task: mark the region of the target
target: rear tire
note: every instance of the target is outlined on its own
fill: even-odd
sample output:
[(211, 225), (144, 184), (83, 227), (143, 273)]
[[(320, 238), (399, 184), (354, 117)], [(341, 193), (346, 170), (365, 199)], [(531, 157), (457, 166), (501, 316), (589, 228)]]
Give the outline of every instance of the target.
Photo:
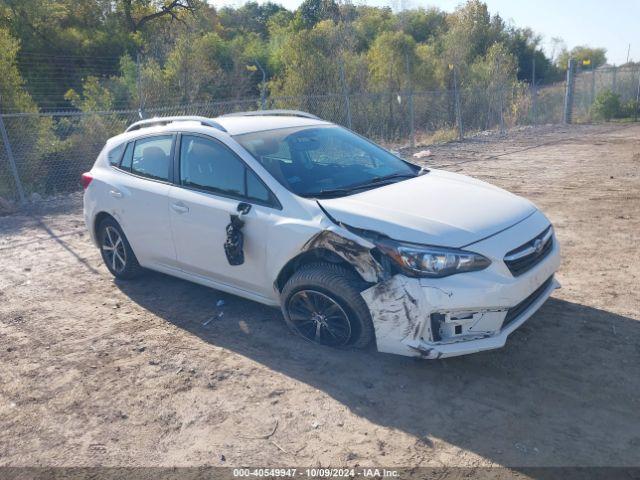
[(139, 276), (143, 271), (125, 235), (120, 226), (115, 219), (110, 217), (103, 220), (98, 227), (98, 238), (101, 254), (104, 262), (109, 271), (118, 279), (132, 279)]
[(364, 348), (371, 343), (375, 335), (373, 326), (368, 308), (360, 293), (367, 285), (351, 271), (340, 265), (328, 263), (316, 263), (303, 266), (294, 273), (286, 283), (281, 293), (281, 305), (285, 321), (294, 332), (311, 342), (334, 347)]

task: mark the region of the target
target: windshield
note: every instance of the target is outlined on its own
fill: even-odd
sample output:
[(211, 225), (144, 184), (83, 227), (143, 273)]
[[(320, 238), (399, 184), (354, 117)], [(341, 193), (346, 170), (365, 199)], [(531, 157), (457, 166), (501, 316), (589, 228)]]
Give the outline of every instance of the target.
[(345, 129), (334, 126), (311, 126), (263, 131), (240, 135), (233, 137), (249, 152), (286, 188), (300, 196), (338, 196), (347, 195), (356, 191), (415, 176), (419, 173), (420, 168), (403, 161), (380, 147)]

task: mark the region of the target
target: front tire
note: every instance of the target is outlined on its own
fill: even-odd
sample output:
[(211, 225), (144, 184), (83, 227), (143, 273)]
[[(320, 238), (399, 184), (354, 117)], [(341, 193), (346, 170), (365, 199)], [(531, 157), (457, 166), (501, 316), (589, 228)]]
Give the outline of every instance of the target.
[(112, 218), (106, 218), (100, 224), (98, 228), (98, 238), (102, 257), (105, 264), (109, 271), (118, 279), (131, 279), (140, 275), (143, 271), (126, 237), (119, 224)]
[(332, 347), (341, 347), (364, 348), (374, 339), (374, 331), (369, 311), (360, 293), (367, 286), (354, 273), (340, 265), (328, 263), (318, 263), (303, 266), (290, 277), (281, 292), (281, 305), (285, 321), (294, 332), (311, 342)]

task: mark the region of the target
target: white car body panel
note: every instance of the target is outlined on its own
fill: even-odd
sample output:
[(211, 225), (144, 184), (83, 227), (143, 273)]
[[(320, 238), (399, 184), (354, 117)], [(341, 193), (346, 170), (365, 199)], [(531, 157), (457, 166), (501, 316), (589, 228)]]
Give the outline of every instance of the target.
[[(441, 358), (501, 347), (508, 336), (533, 314), (559, 285), (553, 276), (560, 264), (560, 251), (554, 235), (552, 250), (532, 269), (514, 278), (504, 262), (505, 254), (529, 241), (550, 226), (549, 220), (528, 201), (492, 185), (454, 173), (432, 170), (424, 175), (341, 198), (315, 200), (298, 197), (281, 185), (260, 163), (234, 140), (233, 135), (269, 129), (329, 124), (305, 117), (222, 117), (215, 119), (229, 131), (225, 132), (194, 122), (179, 122), (126, 133), (110, 139), (90, 172), (94, 178), (84, 194), (84, 217), (94, 243), (97, 214), (106, 213), (118, 220), (142, 266), (272, 306), (279, 306), (280, 293), (275, 282), (283, 268), (294, 258), (313, 249), (330, 250), (349, 263), (370, 286), (361, 293), (372, 315), (378, 351), (427, 358)], [(225, 143), (257, 174), (277, 198), (282, 208), (254, 204), (245, 219), (244, 265), (230, 266), (222, 248), (230, 213), (235, 213), (239, 200), (138, 177), (109, 165), (106, 152), (115, 146), (142, 136), (180, 132), (204, 134)], [(410, 278), (399, 273), (389, 274), (372, 253), (376, 245), (353, 229), (363, 229), (404, 242), (462, 248), (484, 255), (492, 264), (484, 270), (453, 275), (443, 278)], [(536, 299), (507, 326), (502, 325), (508, 311), (538, 290)], [(440, 340), (434, 339), (430, 314), (444, 315)]]
[(224, 244), (226, 236), (226, 227), (229, 222), (230, 215), (236, 213), (237, 200), (172, 186), (169, 192), (169, 213), (177, 257), (177, 264), (180, 269), (198, 275), (216, 279), (222, 282), (247, 290), (252, 290), (261, 295), (267, 295), (267, 291), (273, 289), (265, 271), (267, 246), (264, 240), (271, 224), (275, 223), (273, 217), (275, 209), (254, 204), (246, 218), (244, 250), (245, 260), (242, 265), (233, 266), (229, 264), (223, 250), (219, 246)]
[(377, 231), (397, 240), (421, 244), (460, 247), (470, 244), (511, 226), (535, 212), (535, 208), (529, 201), (486, 183), (457, 174), (431, 169), (428, 174), (345, 197), (319, 201), (323, 207), (336, 219), (354, 227)]
[[(99, 211), (107, 212), (115, 218), (127, 233), (127, 237), (137, 255), (140, 264), (152, 268), (156, 265), (176, 266), (176, 255), (171, 230), (167, 228), (169, 220), (169, 184), (150, 180), (113, 169), (104, 158), (105, 165), (99, 161), (92, 170), (94, 177), (91, 186), (92, 195), (89, 199), (85, 194), (85, 220), (93, 226), (93, 220)], [(95, 232), (93, 228), (88, 228), (95, 243)]]

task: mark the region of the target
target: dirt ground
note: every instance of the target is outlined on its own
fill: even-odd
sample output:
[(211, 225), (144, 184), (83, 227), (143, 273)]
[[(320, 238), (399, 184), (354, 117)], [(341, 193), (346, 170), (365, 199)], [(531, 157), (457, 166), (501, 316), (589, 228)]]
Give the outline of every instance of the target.
[(196, 466), (470, 466), (640, 466), (640, 151), (640, 124), (527, 128), (512, 132), (506, 139), (491, 135), (432, 148), (426, 163), (478, 177), (531, 199), (552, 219), (561, 243), (563, 262), (558, 278), (562, 286), (532, 319), (512, 335), (503, 350), (438, 361), (422, 361), (368, 351), (336, 351), (311, 345), (289, 333), (278, 310), (155, 273), (131, 283), (114, 282), (85, 233), (78, 196), (30, 212), (0, 218), (0, 466)]

